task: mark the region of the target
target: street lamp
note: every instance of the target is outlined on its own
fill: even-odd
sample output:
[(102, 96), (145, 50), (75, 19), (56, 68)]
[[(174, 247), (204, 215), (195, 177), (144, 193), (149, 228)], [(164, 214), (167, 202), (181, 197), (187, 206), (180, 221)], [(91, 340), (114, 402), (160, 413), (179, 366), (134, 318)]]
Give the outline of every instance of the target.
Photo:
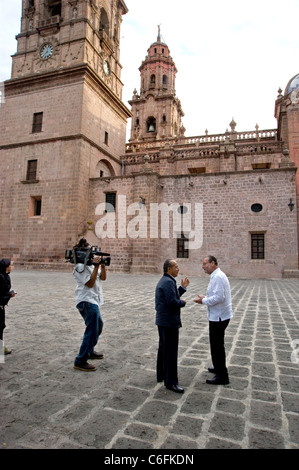
[(295, 205), (292, 200), (292, 198), (290, 198), (290, 202), (289, 202), (288, 206), (291, 212), (292, 211), (293, 211)]

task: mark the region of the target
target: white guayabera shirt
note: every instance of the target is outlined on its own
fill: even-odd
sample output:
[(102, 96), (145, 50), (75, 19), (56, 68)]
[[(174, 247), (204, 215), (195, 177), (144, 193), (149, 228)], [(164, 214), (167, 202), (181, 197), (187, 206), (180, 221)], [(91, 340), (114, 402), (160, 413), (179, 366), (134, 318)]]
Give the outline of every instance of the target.
[(222, 272), (220, 268), (217, 268), (210, 276), (210, 280), (207, 291), (207, 295), (202, 300), (202, 304), (206, 305), (208, 310), (207, 315), (209, 321), (221, 321), (229, 319), (233, 317), (231, 297), (231, 293), (230, 284), (228, 279), (226, 275)]

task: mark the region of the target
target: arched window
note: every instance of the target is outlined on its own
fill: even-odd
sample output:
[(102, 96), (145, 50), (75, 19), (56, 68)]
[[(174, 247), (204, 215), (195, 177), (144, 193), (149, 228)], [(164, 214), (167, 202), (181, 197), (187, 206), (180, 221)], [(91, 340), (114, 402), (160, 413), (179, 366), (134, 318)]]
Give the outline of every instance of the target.
[(149, 117), (147, 121), (147, 132), (156, 132), (156, 119), (153, 117)]
[(152, 73), (151, 78), (150, 80), (151, 84), (155, 84), (156, 78), (154, 73), (153, 75)]
[(61, 16), (61, 0), (48, 0), (48, 6), (50, 14), (52, 17), (57, 15)]
[(99, 30), (101, 31), (105, 31), (105, 32), (109, 37), (109, 21), (108, 16), (104, 8), (101, 8), (100, 15), (100, 21)]
[(104, 177), (115, 176), (115, 172), (112, 165), (111, 164), (108, 160), (104, 159), (103, 159), (99, 161), (96, 167), (94, 177)]
[(163, 85), (167, 85), (167, 75), (163, 75)]

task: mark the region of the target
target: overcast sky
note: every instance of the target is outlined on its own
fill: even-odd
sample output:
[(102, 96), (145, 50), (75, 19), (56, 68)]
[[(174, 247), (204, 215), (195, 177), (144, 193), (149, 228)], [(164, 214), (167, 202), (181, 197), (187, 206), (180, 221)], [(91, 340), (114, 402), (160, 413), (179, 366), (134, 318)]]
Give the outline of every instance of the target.
[[(181, 102), (184, 113), (183, 123), (186, 129), (186, 136), (204, 135), (206, 129), (211, 133), (225, 133), (233, 116), (237, 124), (236, 131), (249, 131), (255, 128), (256, 123), (263, 129), (275, 128), (274, 107), (279, 87), (284, 91), (288, 81), (299, 72), (299, 36), (298, 32), (299, 0), (252, 0), (248, 2), (237, 0), (186, 0), (182, 2), (178, 0), (124, 0), (130, 12), (123, 16), (121, 35), (121, 63), (123, 67), (121, 78), (124, 84), (123, 100), (127, 106), (135, 88), (140, 92), (140, 74), (138, 69), (144, 59), (151, 44), (156, 41), (158, 28), (160, 23), (162, 40), (167, 44), (178, 71), (176, 78), (176, 93)], [(9, 79), (11, 70), (11, 55), (15, 53), (17, 44), (15, 38), (20, 30), (21, 0), (0, 0), (0, 81)]]

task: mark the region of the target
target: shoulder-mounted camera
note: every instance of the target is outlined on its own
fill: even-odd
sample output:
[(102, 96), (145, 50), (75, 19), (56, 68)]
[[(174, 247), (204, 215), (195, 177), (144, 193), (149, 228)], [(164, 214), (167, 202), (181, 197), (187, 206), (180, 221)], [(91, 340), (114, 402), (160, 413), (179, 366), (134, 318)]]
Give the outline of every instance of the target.
[(81, 247), (79, 248), (75, 247), (71, 250), (66, 250), (65, 255), (66, 262), (69, 262), (73, 264), (82, 264), (85, 266), (90, 266), (95, 264), (93, 261), (94, 256), (100, 256), (101, 260), (99, 264), (103, 264), (106, 266), (110, 266), (110, 254), (102, 252), (98, 246), (92, 246), (87, 248)]

